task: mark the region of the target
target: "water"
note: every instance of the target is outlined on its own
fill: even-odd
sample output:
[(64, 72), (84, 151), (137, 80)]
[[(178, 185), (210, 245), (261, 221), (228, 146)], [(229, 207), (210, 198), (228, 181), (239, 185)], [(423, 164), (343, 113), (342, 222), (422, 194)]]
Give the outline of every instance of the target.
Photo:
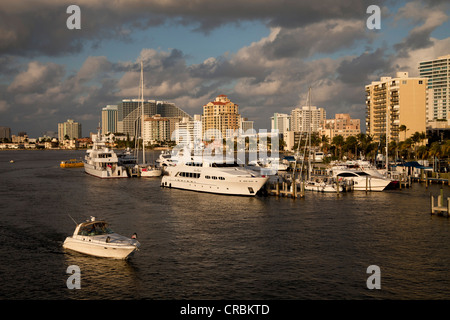
[[(82, 168), (60, 169), (59, 161), (83, 156), (85, 151), (2, 151), (0, 155), (0, 279), (0, 300), (73, 300), (95, 299), (122, 300), (141, 299), (164, 300), (259, 300), (402, 299), (448, 299), (450, 292), (450, 248), (449, 219), (430, 215), (430, 192), (437, 197), (442, 186), (414, 184), (412, 188), (376, 193), (355, 192), (340, 195), (307, 193), (305, 200), (270, 197), (240, 197), (206, 194), (160, 187), (160, 178), (102, 180), (85, 174)], [(117, 233), (130, 236), (136, 231), (142, 249), (127, 262), (91, 257), (64, 250), (62, 244), (66, 236), (71, 235), (75, 226), (68, 213), (79, 222), (92, 216), (106, 219)], [(366, 268), (375, 264), (381, 268), (381, 290), (368, 290)], [(71, 264), (81, 268), (81, 290), (68, 290), (66, 283), (69, 276), (66, 271)], [(444, 186), (445, 198), (449, 192), (448, 186)]]

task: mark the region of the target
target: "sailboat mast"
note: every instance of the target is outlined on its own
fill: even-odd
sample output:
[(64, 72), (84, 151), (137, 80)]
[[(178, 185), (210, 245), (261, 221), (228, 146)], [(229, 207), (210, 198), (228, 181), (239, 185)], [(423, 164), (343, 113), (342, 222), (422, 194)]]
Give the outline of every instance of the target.
[(311, 129), (312, 121), (311, 102), (311, 88), (310, 86), (308, 95), (309, 97), (309, 106), (308, 104), (309, 110), (309, 127), (308, 132), (309, 138), (308, 145), (309, 143), (308, 158), (308, 180), (310, 180), (311, 168)]
[(147, 163), (146, 162), (145, 157), (145, 149), (144, 130), (144, 96), (143, 92), (144, 90), (143, 71), (143, 63), (141, 59), (141, 76), (140, 91), (141, 97), (140, 95), (141, 105), (141, 133), (143, 152), (143, 164)]

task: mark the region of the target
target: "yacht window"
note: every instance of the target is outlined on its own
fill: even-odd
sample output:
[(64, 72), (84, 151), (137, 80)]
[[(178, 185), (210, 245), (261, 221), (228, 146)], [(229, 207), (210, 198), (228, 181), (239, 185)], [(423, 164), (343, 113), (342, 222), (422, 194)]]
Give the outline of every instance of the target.
[(238, 162), (233, 162), (235, 163), (212, 163), (211, 167), (238, 167), (240, 166), (236, 163)]

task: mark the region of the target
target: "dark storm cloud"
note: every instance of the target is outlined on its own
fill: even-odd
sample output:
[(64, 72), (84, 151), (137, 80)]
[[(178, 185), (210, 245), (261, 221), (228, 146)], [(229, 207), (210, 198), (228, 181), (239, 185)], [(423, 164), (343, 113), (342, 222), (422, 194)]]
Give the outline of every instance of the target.
[[(365, 20), (367, 7), (374, 2), (381, 3), (385, 1), (362, 1), (358, 0), (346, 1), (301, 1), (297, 0), (285, 1), (274, 0), (260, 1), (255, 0), (243, 1), (215, 0), (183, 1), (172, 0), (164, 1), (147, 1), (141, 0), (123, 1), (93, 0), (63, 1), (57, 0), (41, 1), (24, 0), (13, 3), (0, 3), (0, 54), (10, 54), (26, 56), (41, 55), (55, 56), (66, 53), (76, 53), (81, 51), (89, 40), (94, 47), (102, 40), (110, 38), (129, 40), (134, 29), (143, 29), (168, 22), (181, 24), (202, 32), (208, 32), (222, 25), (252, 20), (262, 21), (271, 27), (297, 28), (329, 19), (354, 19)], [(67, 30), (66, 21), (70, 14), (66, 14), (67, 7), (73, 4), (79, 5), (81, 12), (81, 30)]]
[(379, 48), (373, 52), (365, 52), (359, 56), (352, 59), (342, 61), (337, 69), (338, 79), (347, 84), (357, 85), (370, 83), (370, 78), (376, 75), (380, 75), (389, 73), (390, 65), (389, 58), (385, 54), (386, 48)]

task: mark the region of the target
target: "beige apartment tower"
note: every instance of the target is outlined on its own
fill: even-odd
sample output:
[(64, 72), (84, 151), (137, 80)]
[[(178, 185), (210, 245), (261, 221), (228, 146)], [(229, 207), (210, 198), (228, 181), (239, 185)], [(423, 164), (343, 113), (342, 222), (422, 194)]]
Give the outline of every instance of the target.
[[(216, 138), (212, 130), (217, 130), (222, 134), (221, 138), (225, 138), (229, 136), (230, 131), (237, 134), (240, 128), (241, 118), (238, 112), (238, 105), (230, 101), (228, 97), (222, 94), (216, 97), (215, 100), (203, 106), (202, 128), (203, 132), (203, 137), (210, 139), (214, 136)], [(205, 137), (205, 133), (207, 133), (207, 137)]]
[[(366, 96), (366, 126), (367, 134), (373, 135), (374, 141), (380, 141), (381, 137), (387, 134), (387, 141), (403, 141), (411, 136), (416, 132), (426, 132), (426, 94), (427, 78), (410, 78), (407, 72), (398, 72), (395, 78), (387, 77), (383, 77), (378, 81), (372, 82), (372, 84), (365, 86)], [(402, 126), (406, 127), (406, 131), (400, 131)]]

